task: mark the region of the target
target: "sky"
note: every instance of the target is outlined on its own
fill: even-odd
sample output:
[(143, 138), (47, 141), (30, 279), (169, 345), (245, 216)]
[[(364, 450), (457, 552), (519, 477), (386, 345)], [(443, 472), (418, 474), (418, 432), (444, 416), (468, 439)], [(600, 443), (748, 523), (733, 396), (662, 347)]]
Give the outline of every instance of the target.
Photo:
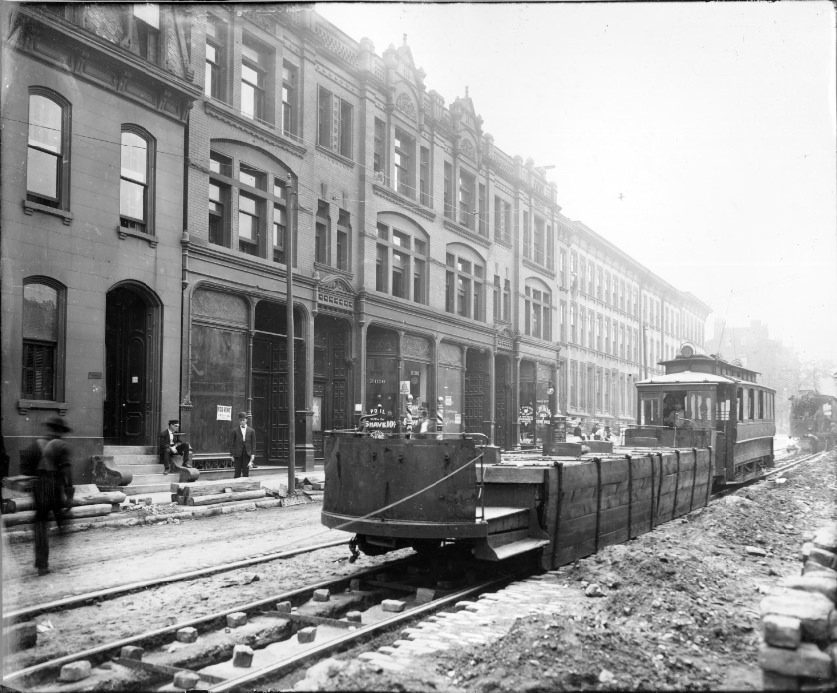
[(378, 55), (407, 38), (416, 65), (426, 70), (425, 87), (440, 94), (448, 106), (467, 89), (485, 129), (504, 153), (533, 159), (556, 184), (562, 213), (589, 226), (678, 289), (690, 292), (714, 309), (706, 324), (709, 338), (716, 315), (732, 326), (746, 326), (754, 319), (769, 325), (769, 336), (797, 349), (803, 359), (837, 360), (837, 118), (835, 114), (835, 10), (830, 2), (612, 3), (606, 2), (447, 4), (419, 3), (317, 3), (316, 10), (355, 40), (370, 37)]

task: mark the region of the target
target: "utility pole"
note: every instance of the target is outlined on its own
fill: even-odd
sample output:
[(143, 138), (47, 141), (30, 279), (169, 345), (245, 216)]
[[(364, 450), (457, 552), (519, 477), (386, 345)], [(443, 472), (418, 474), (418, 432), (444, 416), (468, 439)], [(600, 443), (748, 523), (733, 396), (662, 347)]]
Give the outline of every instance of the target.
[(288, 383), (287, 387), (289, 403), (288, 420), (289, 424), (288, 435), (288, 494), (292, 496), (295, 492), (295, 359), (293, 301), (294, 226), (296, 218), (296, 191), (291, 174), (287, 174), (288, 208), (285, 245), (286, 275), (286, 304)]

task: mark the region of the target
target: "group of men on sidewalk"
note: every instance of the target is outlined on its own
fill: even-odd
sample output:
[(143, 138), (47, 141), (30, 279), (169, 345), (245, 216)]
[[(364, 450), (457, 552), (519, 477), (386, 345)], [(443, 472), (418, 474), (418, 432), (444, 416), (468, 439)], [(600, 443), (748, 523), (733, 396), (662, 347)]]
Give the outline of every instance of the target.
[[(258, 467), (255, 463), (256, 439), (256, 431), (247, 424), (247, 412), (240, 412), (238, 416), (239, 425), (231, 431), (229, 447), (229, 453), (234, 461), (234, 478), (249, 477), (249, 470)], [(159, 458), (164, 467), (164, 474), (170, 474), (173, 456), (180, 455), (183, 459), (183, 466), (190, 467), (191, 447), (189, 443), (180, 441), (180, 422), (176, 419), (170, 419), (166, 430), (162, 431), (159, 437)]]

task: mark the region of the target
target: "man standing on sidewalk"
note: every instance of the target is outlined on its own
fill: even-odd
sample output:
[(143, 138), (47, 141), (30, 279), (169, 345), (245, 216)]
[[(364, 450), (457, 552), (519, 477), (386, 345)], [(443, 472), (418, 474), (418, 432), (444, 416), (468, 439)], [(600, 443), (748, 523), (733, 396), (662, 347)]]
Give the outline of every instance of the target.
[(230, 454), (233, 458), (234, 462), (234, 478), (245, 477), (249, 477), (249, 470), (253, 465), (255, 458), (255, 449), (256, 441), (255, 430), (247, 425), (247, 416), (246, 412), (240, 412), (238, 416), (239, 422), (239, 426), (232, 430), (230, 442)]

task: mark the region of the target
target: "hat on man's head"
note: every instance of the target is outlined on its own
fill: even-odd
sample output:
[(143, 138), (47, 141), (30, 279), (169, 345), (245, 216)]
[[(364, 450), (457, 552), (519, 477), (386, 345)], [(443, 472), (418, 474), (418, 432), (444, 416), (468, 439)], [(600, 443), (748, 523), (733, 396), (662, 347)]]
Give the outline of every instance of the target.
[(55, 416), (46, 421), (45, 425), (54, 431), (62, 432), (64, 433), (71, 432), (72, 430), (63, 418), (58, 416)]
[(238, 417), (239, 420), (248, 418), (247, 413), (242, 411), (243, 412), (239, 412)]
[(172, 419), (168, 421), (168, 425), (179, 424), (179, 420), (177, 419)]

